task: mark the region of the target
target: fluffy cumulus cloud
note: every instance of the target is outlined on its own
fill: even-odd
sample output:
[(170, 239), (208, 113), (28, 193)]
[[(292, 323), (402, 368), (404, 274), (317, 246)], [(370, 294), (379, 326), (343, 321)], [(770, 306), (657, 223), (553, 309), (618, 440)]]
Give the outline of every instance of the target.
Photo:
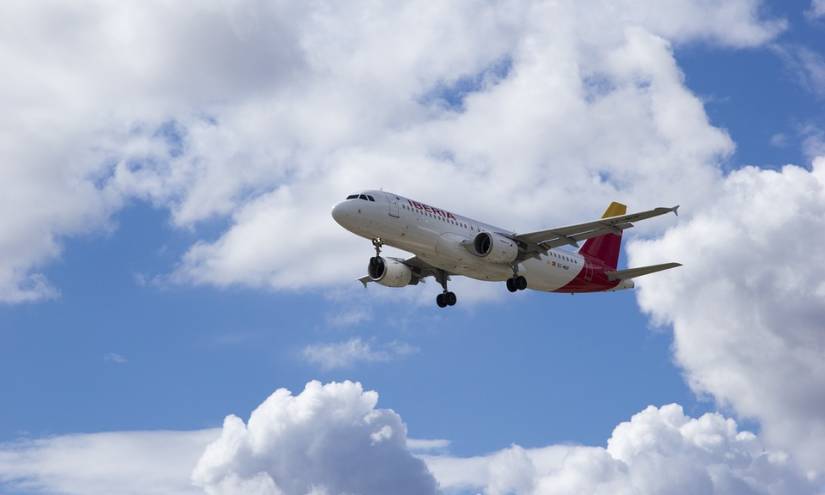
[(766, 449), (753, 433), (738, 430), (735, 422), (715, 413), (696, 418), (686, 417), (680, 406), (674, 404), (658, 408), (651, 406), (615, 428), (607, 447), (555, 446), (533, 449), (526, 449), (516, 446), (485, 456), (472, 458), (426, 457), (427, 462), (444, 489), (451, 490), (481, 489), (488, 495), (519, 494), (551, 495), (560, 494), (712, 494), (716, 495), (785, 494), (792, 493), (800, 495), (819, 493), (816, 480), (809, 479), (786, 453)]
[(491, 495), (615, 494), (802, 495), (821, 493), (822, 480), (804, 472), (792, 455), (766, 447), (758, 436), (739, 429), (734, 421), (715, 412), (691, 419), (677, 405), (651, 406), (618, 425), (604, 447), (557, 445), (528, 449), (516, 445), (479, 457), (455, 457), (443, 452), (450, 444), (443, 440), (410, 440), (400, 417), (390, 410), (376, 408), (377, 394), (350, 382), (322, 384), (311, 381), (298, 396), (283, 389), (275, 392), (254, 411), (247, 422), (229, 415), (222, 428), (188, 432), (131, 432), (67, 436), (0, 445), (0, 488), (22, 493), (58, 493), (92, 495), (108, 493), (177, 493), (295, 495), (319, 494), (464, 493), (470, 490)]
[[(281, 147), (296, 150), (285, 157), (285, 168), (299, 167), (299, 172), (252, 199), (231, 209), (232, 225), (218, 240), (198, 243), (187, 252), (175, 274), (178, 280), (218, 285), (239, 284), (275, 288), (325, 284), (349, 279), (360, 271), (368, 245), (341, 232), (329, 219), (329, 204), (360, 188), (382, 186), (500, 222), (519, 217), (523, 223), (512, 228), (528, 229), (590, 216), (610, 198), (630, 196), (642, 204), (658, 204), (680, 184), (691, 184), (686, 204), (714, 186), (717, 159), (733, 150), (727, 134), (709, 125), (700, 101), (685, 89), (668, 42), (654, 31), (629, 23), (617, 28), (606, 14), (592, 17), (575, 3), (527, 5), (519, 15), (479, 6), (482, 24), (442, 26), (446, 19), (478, 19), (478, 14), (434, 12), (427, 21), (435, 34), (448, 29), (451, 40), (461, 39), (470, 45), (477, 35), (464, 34), (464, 29), (483, 34), (485, 49), (468, 45), (465, 50), (449, 49), (429, 58), (430, 46), (453, 43), (421, 33), (404, 18), (390, 20), (394, 32), (378, 44), (373, 38), (356, 39), (347, 51), (369, 53), (368, 61), (382, 60), (381, 76), (367, 75), (337, 61), (346, 58), (335, 49), (326, 62), (336, 69), (335, 96), (330, 95), (328, 70), (311, 76), (300, 96), (307, 106), (274, 111), (267, 107), (250, 109), (232, 121), (253, 120), (270, 129), (285, 122), (305, 121), (295, 113), (308, 111), (323, 94), (323, 108), (335, 109), (332, 115), (308, 120), (335, 127), (323, 132), (309, 128), (298, 138), (288, 133), (271, 132), (273, 141), (288, 140)], [(204, 128), (206, 143), (222, 142), (231, 125)], [(313, 53), (320, 55), (341, 42), (336, 37), (319, 39)], [(477, 201), (458, 203), (456, 184), (460, 190), (477, 191)], [(212, 159), (193, 141), (191, 154), (210, 164)], [(234, 133), (242, 150), (258, 137)], [(306, 232), (289, 243), (282, 242), (284, 230)], [(409, 57), (396, 57), (398, 47), (417, 37), (421, 41), (404, 47)], [(568, 218), (548, 218), (548, 211), (567, 211)], [(417, 64), (425, 57), (432, 66), (422, 74)], [(337, 246), (336, 250), (317, 250), (315, 246)], [(585, 17), (598, 25), (579, 25)], [(214, 173), (227, 165), (223, 158)], [(460, 93), (467, 84), (475, 90)]]
[[(521, 230), (593, 215), (610, 199), (628, 199), (645, 206), (661, 203), (682, 186), (684, 203), (697, 202), (716, 184), (716, 161), (734, 148), (726, 134), (710, 125), (699, 100), (684, 86), (670, 43), (706, 42), (734, 47), (763, 45), (783, 29), (783, 21), (761, 18), (757, 0), (707, 1), (669, 0), (666, 6), (641, 1), (491, 2), (465, 0), (448, 4), (214, 1), (188, 5), (155, 1), (93, 2), (81, 4), (3, 2), (0, 17), (9, 20), (0, 31), (0, 64), (3, 68), (0, 126), (0, 207), (16, 214), (0, 218), (0, 300), (12, 303), (56, 295), (41, 268), (60, 254), (61, 238), (111, 228), (113, 214), (136, 197), (169, 210), (174, 224), (189, 229), (217, 216), (230, 225), (219, 237), (193, 243), (170, 279), (187, 283), (287, 288), (349, 281), (369, 252), (369, 246), (342, 232), (328, 219), (331, 203), (356, 189), (382, 186), (499, 221), (519, 216)], [(469, 190), (476, 192), (476, 200), (459, 203)], [(553, 211), (567, 211), (564, 219), (553, 217)]]
[(825, 301), (825, 266), (819, 260), (819, 247), (825, 243), (825, 157), (815, 160), (811, 169), (788, 165), (780, 170), (762, 170), (750, 167), (735, 171), (725, 179), (721, 193), (692, 218), (669, 230), (661, 239), (630, 244), (630, 259), (633, 264), (646, 264), (655, 260), (670, 259), (681, 261), (685, 267), (654, 277), (639, 278), (639, 303), (657, 322), (673, 325), (675, 355), (693, 389), (731, 407), (741, 415), (759, 420), (766, 441), (794, 453), (812, 469), (825, 471)]
[(293, 396), (288, 390), (279, 389), (253, 411), (247, 423), (235, 416), (227, 416), (220, 438), (208, 446), (193, 472), (193, 482), (210, 494), (254, 493), (264, 495), (287, 494), (379, 494), (392, 493), (427, 494), (436, 492), (436, 482), (422, 461), (414, 457), (406, 447), (406, 428), (399, 415), (390, 410), (376, 408), (378, 393), (363, 390), (360, 384), (350, 382), (323, 384), (311, 381), (300, 394)]

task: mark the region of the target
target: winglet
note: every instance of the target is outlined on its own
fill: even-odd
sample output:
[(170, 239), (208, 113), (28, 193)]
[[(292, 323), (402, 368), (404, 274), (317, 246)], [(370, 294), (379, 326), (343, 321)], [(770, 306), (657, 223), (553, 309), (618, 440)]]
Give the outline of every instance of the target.
[(365, 289), (366, 288), (369, 281), (370, 282), (371, 280), (369, 276), (365, 276), (358, 279), (363, 285)]
[(615, 216), (625, 215), (627, 209), (626, 205), (613, 201), (608, 207), (601, 218), (607, 218)]
[(680, 206), (681, 205), (677, 205), (673, 207), (672, 210), (677, 217), (678, 217), (678, 210)]

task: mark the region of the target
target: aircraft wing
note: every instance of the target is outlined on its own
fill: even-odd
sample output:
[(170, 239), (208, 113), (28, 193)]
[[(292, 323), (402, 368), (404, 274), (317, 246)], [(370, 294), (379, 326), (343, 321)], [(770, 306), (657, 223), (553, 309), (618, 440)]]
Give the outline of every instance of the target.
[(678, 214), (678, 205), (670, 208), (660, 207), (645, 211), (634, 213), (603, 218), (595, 221), (523, 234), (517, 234), (511, 237), (521, 244), (525, 254), (524, 258), (534, 257), (540, 254), (546, 254), (549, 249), (564, 245), (572, 245), (578, 247), (579, 241), (611, 233), (620, 234), (624, 230), (632, 227), (634, 222), (662, 215), (671, 212)]
[[(416, 256), (414, 256), (405, 260), (398, 258), (389, 258), (400, 262), (408, 266), (412, 271), (414, 275), (413, 284), (416, 284), (423, 279), (430, 276), (435, 277), (441, 284), (441, 277), (445, 277), (448, 281), (450, 274), (427, 263)], [(368, 283), (373, 282), (369, 276), (365, 276), (358, 279), (366, 288)]]

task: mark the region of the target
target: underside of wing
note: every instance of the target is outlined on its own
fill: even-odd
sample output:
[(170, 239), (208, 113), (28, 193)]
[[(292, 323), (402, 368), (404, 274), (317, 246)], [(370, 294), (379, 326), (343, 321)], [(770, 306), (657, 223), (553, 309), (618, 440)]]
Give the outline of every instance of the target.
[(671, 212), (678, 213), (678, 206), (670, 208), (660, 207), (650, 210), (634, 213), (603, 218), (595, 221), (528, 233), (514, 235), (513, 239), (519, 242), (524, 252), (524, 258), (546, 253), (550, 249), (565, 245), (572, 245), (578, 247), (578, 242), (584, 240), (612, 233), (618, 235), (624, 230), (632, 227), (634, 222), (662, 215)]

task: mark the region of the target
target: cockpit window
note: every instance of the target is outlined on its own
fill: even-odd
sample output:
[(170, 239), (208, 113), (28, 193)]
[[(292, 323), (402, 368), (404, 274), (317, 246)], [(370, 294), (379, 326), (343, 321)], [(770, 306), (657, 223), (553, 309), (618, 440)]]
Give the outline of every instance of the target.
[(375, 200), (373, 196), (364, 194), (352, 194), (346, 197), (347, 200), (354, 199), (358, 199), (362, 200), (375, 202)]

